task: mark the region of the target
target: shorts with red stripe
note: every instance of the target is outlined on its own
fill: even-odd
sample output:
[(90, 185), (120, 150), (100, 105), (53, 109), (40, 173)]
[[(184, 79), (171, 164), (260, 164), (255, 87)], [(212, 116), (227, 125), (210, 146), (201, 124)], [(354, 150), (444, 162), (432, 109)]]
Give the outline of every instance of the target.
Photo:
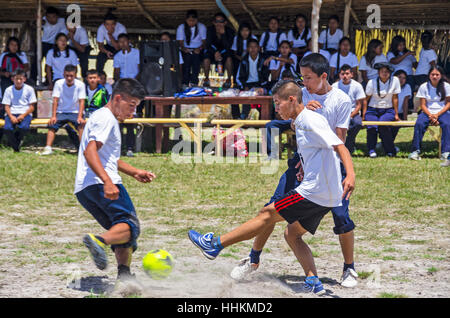
[(321, 221), (325, 214), (329, 212), (332, 208), (321, 206), (310, 201), (302, 196), (296, 190), (291, 190), (280, 199), (274, 202), (275, 208), (280, 215), (290, 224), (298, 221), (302, 227), (312, 234), (314, 234)]

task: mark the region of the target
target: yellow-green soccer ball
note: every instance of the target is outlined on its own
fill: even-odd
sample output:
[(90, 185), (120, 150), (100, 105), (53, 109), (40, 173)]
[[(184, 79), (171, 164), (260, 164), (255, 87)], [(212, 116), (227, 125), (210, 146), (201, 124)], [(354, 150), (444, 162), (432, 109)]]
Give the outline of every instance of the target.
[(160, 249), (156, 249), (149, 252), (143, 259), (143, 266), (144, 270), (151, 278), (156, 279), (163, 279), (169, 276), (172, 270), (174, 263), (173, 258), (170, 253), (164, 250)]

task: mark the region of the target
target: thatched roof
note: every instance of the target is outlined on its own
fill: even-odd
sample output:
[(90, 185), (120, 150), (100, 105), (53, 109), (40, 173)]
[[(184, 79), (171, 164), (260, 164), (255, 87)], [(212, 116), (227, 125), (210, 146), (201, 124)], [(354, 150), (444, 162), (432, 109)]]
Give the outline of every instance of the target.
[[(381, 6), (382, 25), (396, 25), (401, 24), (412, 25), (449, 24), (450, 1), (436, 0), (376, 0), (353, 0), (352, 7), (359, 20), (364, 24), (369, 14), (366, 12), (368, 4), (375, 3)], [(78, 3), (82, 9), (82, 24), (93, 27), (98, 26), (102, 21), (102, 17), (110, 6), (118, 9), (114, 12), (125, 25), (130, 28), (144, 28), (149, 29), (154, 27), (145, 17), (134, 0), (117, 0), (113, 1), (99, 0), (42, 0), (43, 6), (54, 6), (58, 8), (64, 13), (68, 4)], [(263, 27), (267, 25), (268, 18), (273, 15), (280, 17), (282, 28), (291, 28), (295, 14), (302, 12), (308, 16), (311, 14), (312, 0), (222, 0), (225, 5), (238, 21), (251, 21), (249, 14), (242, 8), (242, 1), (252, 10)], [(199, 10), (200, 21), (209, 24), (213, 14), (219, 11), (215, 0), (138, 0), (145, 10), (160, 24), (162, 28), (173, 29), (179, 24), (183, 22), (186, 9), (195, 9)], [(0, 0), (0, 22), (20, 22), (34, 20), (36, 15), (37, 0)], [(335, 13), (343, 20), (345, 0), (323, 0), (321, 11), (321, 24), (325, 24), (328, 16)], [(352, 16), (351, 21), (355, 21)]]

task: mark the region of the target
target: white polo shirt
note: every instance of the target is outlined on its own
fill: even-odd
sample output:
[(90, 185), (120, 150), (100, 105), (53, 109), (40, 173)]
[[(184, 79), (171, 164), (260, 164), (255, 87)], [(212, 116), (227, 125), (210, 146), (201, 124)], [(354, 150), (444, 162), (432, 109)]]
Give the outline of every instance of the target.
[(79, 64), (77, 54), (71, 49), (69, 49), (69, 55), (67, 55), (66, 51), (60, 51), (60, 57), (54, 57), (54, 49), (50, 49), (47, 54), (46, 59), (46, 64), (52, 67), (53, 75), (53, 80), (61, 79), (65, 76), (63, 75), (65, 66), (70, 64), (75, 66)]
[(53, 99), (55, 97), (59, 98), (57, 110), (57, 113), (79, 113), (79, 101), (86, 99), (86, 90), (85, 85), (81, 80), (75, 79), (73, 85), (69, 87), (66, 83), (66, 79), (61, 79), (57, 81), (56, 80), (52, 94)]
[[(102, 43), (106, 42), (108, 45), (112, 45), (112, 43), (108, 35), (108, 32), (104, 24), (102, 23), (99, 27), (97, 31), (97, 42)], [(118, 22), (116, 22), (115, 31), (114, 29), (113, 35), (112, 33), (114, 39), (117, 40), (119, 35), (123, 33), (127, 33), (125, 26)]]
[(305, 32), (305, 29), (303, 29), (302, 33), (296, 38), (295, 39), (293, 30), (289, 30), (288, 35), (287, 33), (287, 38), (289, 42), (293, 42), (293, 48), (304, 47), (308, 46), (307, 45), (307, 40), (311, 38), (311, 33), (309, 28), (308, 27), (308, 32), (306, 38), (307, 39), (302, 39), (303, 36)]
[[(435, 114), (439, 112), (444, 108), (445, 104), (445, 98), (441, 101), (441, 96), (438, 96), (437, 93), (436, 88), (434, 87), (427, 81), (420, 86), (418, 91), (415, 97), (422, 98), (426, 98), (426, 105), (431, 114)], [(445, 93), (445, 97), (449, 97), (450, 97), (450, 84), (444, 82)]]
[[(75, 31), (74, 38), (74, 40), (80, 44), (80, 45), (84, 45), (89, 46), (90, 43), (89, 40), (88, 34), (85, 28), (81, 26), (77, 26)], [(70, 41), (69, 39), (69, 46), (74, 46), (71, 39)], [(66, 35), (67, 34), (69, 33), (67, 29)]]
[[(394, 54), (392, 52), (388, 52), (387, 55), (387, 60), (391, 63), (394, 68), (394, 73), (398, 70), (402, 70), (406, 72), (407, 75), (413, 75), (413, 64), (418, 61), (416, 59), (413, 55), (409, 55), (405, 58), (399, 63), (397, 64), (393, 64), (390, 59), (396, 58)], [(398, 57), (403, 55), (403, 52), (399, 52), (399, 53)]]
[[(238, 49), (237, 42), (237, 36), (235, 36), (233, 40), (233, 44), (231, 48), (231, 50), (236, 51), (236, 53)], [(247, 41), (245, 38), (243, 41), (243, 47), (242, 45), (243, 52), (243, 56), (246, 52), (247, 48)], [(251, 38), (257, 40), (257, 37), (255, 35), (251, 35)]]
[[(343, 34), (342, 30), (338, 28), (334, 34), (332, 35), (330, 34), (330, 30), (323, 30), (320, 34), (318, 41), (318, 43), (322, 44), (324, 45), (324, 49), (328, 48), (332, 48), (337, 50), (339, 46), (339, 41), (343, 38)], [(326, 41), (327, 43), (327, 47), (325, 47)]]
[(437, 56), (434, 50), (433, 49), (425, 50), (422, 48), (420, 52), (419, 60), (418, 65), (416, 69), (415, 75), (428, 75), (428, 73), (431, 67), (430, 63), (433, 61), (437, 62)]
[(47, 20), (45, 16), (44, 16), (43, 20), (45, 21), (42, 28), (43, 28), (42, 41), (43, 42), (54, 45), (53, 44), (55, 43), (55, 39), (57, 34), (62, 33), (67, 34), (67, 29), (66, 25), (65, 20), (64, 18), (58, 18), (57, 23), (54, 25), (50, 24)]
[(139, 50), (135, 48), (131, 48), (129, 52), (121, 50), (115, 54), (114, 58), (113, 67), (116, 68), (120, 68), (120, 78), (136, 78), (139, 72), (140, 54)]
[[(330, 62), (330, 53), (328, 51), (321, 49), (319, 49), (319, 54), (320, 54), (326, 58), (328, 62), (329, 60)], [(302, 56), (305, 57), (313, 53), (314, 52), (308, 51)]]
[(186, 41), (185, 30), (185, 25), (184, 23), (179, 25), (176, 32), (176, 40), (179, 41), (184, 41), (184, 47), (193, 49), (198, 48), (202, 45), (202, 41), (207, 39), (207, 29), (205, 25), (201, 23), (198, 22), (197, 24), (198, 32), (196, 36), (195, 33), (195, 27), (191, 27), (191, 39), (189, 45), (188, 45)]
[[(279, 66), (280, 68), (280, 61), (272, 60), (271, 59), (269, 66), (269, 70), (278, 70)], [(294, 72), (297, 66), (297, 55), (293, 53), (291, 53), (289, 57), (291, 59), (294, 61), (294, 62), (295, 63), (290, 65), (290, 69)], [(287, 65), (286, 64), (282, 66), (279, 76), (279, 80), (280, 79), (282, 78), (282, 74), (286, 68)], [(278, 56), (281, 57), (281, 54)]]
[(279, 33), (275, 32), (269, 32), (269, 39), (266, 47), (263, 47), (266, 32), (265, 32), (261, 35), (260, 42), (259, 41), (260, 45), (265, 51), (276, 51), (278, 50), (278, 46), (282, 41), (287, 40), (287, 37), (285, 33), (281, 33), (279, 38), (278, 45), (276, 42), (277, 34)]
[[(36, 103), (37, 100), (34, 89), (30, 86), (25, 83), (22, 88), (18, 91), (14, 85), (9, 86), (5, 91), (3, 99), (2, 104), (6, 105), (10, 105), (10, 110), (13, 115), (20, 115), (25, 113), (29, 109), (30, 105)], [(5, 117), (7, 116), (5, 113)]]
[(336, 82), (332, 84), (332, 87), (335, 88), (342, 90), (344, 93), (348, 95), (351, 101), (352, 105), (352, 112), (356, 107), (356, 101), (362, 99), (366, 98), (366, 94), (365, 94), (363, 86), (358, 82), (352, 79), (348, 85), (344, 84), (341, 80)]
[(369, 80), (374, 79), (378, 77), (378, 70), (374, 69), (373, 66), (378, 63), (384, 62), (388, 62), (386, 56), (383, 54), (375, 56), (375, 57), (371, 64), (366, 63), (366, 59), (365, 55), (361, 58), (359, 66), (359, 70), (361, 71), (365, 71), (367, 72), (367, 76)]
[(331, 56), (330, 61), (330, 67), (336, 68), (339, 72), (339, 68), (346, 64), (350, 65), (353, 68), (358, 66), (358, 59), (356, 55), (354, 53), (350, 52), (346, 56), (340, 55), (339, 61), (339, 65), (337, 65), (338, 53), (336, 52)]
[(403, 105), (404, 101), (407, 96), (411, 97), (412, 95), (410, 85), (406, 84), (401, 88), (401, 92), (398, 95), (398, 114), (403, 113)]
[(304, 177), (300, 185), (295, 189), (300, 195), (316, 204), (326, 207), (336, 207), (342, 205), (342, 197), (343, 193), (340, 160), (334, 150), (334, 146), (342, 145), (343, 143), (331, 128), (328, 123), (325, 117), (316, 112), (309, 110), (305, 108), (297, 117), (294, 121), (298, 151), (301, 157), (302, 165), (304, 172)]
[(373, 79), (369, 81), (366, 87), (366, 96), (372, 96), (368, 104), (369, 107), (385, 109), (393, 107), (392, 98), (394, 94), (400, 94), (401, 90), (400, 82), (398, 78), (394, 76), (384, 84), (380, 79), (379, 83), (380, 91), (380, 95), (378, 95), (377, 84), (377, 79)]

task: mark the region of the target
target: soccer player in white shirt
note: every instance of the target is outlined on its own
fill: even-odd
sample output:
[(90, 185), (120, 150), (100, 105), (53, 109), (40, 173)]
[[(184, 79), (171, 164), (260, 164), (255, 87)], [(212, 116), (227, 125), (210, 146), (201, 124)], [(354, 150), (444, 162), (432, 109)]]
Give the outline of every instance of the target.
[(117, 260), (118, 270), (117, 279), (124, 281), (134, 277), (130, 270), (132, 254), (137, 248), (137, 239), (140, 233), (140, 226), (134, 206), (123, 184), (119, 171), (134, 178), (138, 181), (144, 183), (149, 183), (156, 177), (153, 173), (133, 167), (120, 159), (121, 141), (119, 122), (132, 117), (137, 107), (145, 96), (145, 89), (135, 79), (122, 79), (116, 84), (111, 98), (107, 105), (92, 114), (87, 123), (83, 133), (79, 150), (74, 193), (80, 203), (98, 222), (107, 231), (100, 235), (88, 234), (84, 236), (83, 242), (88, 249), (97, 268), (103, 270), (107, 268), (107, 246), (111, 246)]
[[(288, 192), (285, 196), (263, 208), (257, 216), (227, 234), (216, 236), (211, 232), (203, 235), (193, 230), (189, 230), (189, 237), (193, 244), (199, 248), (208, 259), (215, 259), (223, 249), (236, 243), (256, 237), (274, 226), (278, 222), (287, 221), (289, 225), (285, 233), (286, 240), (303, 268), (306, 278), (302, 291), (321, 295), (325, 291), (318, 277), (312, 254), (307, 244), (302, 240), (302, 236), (308, 232), (314, 234), (323, 216), (335, 206), (340, 205), (343, 198), (349, 198), (354, 189), (355, 181), (355, 175), (350, 154), (343, 143), (332, 130), (326, 118), (316, 112), (306, 109), (302, 102), (302, 89), (293, 81), (286, 82), (282, 81), (273, 88), (274, 99), (276, 110), (284, 120), (293, 119), (295, 128), (298, 150), (301, 156), (305, 175), (303, 182), (296, 188)], [(340, 159), (347, 172), (347, 176), (342, 183), (341, 178)], [(293, 240), (290, 232), (295, 228)]]

